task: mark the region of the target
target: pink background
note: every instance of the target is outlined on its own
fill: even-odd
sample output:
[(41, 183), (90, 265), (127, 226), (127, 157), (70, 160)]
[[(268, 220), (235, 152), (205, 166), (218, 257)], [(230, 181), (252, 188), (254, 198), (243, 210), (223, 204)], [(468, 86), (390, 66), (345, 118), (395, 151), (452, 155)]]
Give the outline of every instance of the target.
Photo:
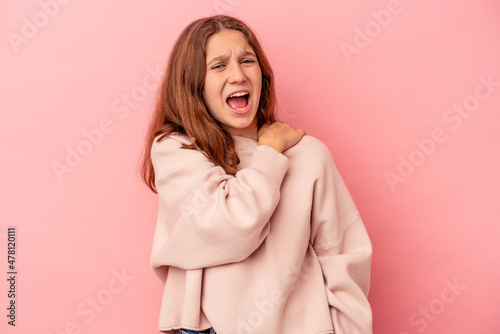
[(238, 16), (255, 29), (270, 59), (276, 75), (281, 118), (327, 143), (364, 219), (374, 246), (370, 298), (374, 315), (375, 334), (454, 333), (500, 333), (500, 261), (499, 257), (500, 121), (500, 4), (493, 0), (466, 1), (392, 0), (358, 2), (233, 0), (199, 1), (21, 1), (3, 1), (0, 6), (1, 60), (1, 142), (2, 162), (1, 277), (7, 277), (7, 225), (17, 227), (17, 327), (7, 326), (7, 279), (0, 279), (1, 333), (156, 333), (162, 286), (148, 266), (158, 200), (134, 175), (158, 79), (174, 41), (183, 28), (194, 19), (222, 12)]

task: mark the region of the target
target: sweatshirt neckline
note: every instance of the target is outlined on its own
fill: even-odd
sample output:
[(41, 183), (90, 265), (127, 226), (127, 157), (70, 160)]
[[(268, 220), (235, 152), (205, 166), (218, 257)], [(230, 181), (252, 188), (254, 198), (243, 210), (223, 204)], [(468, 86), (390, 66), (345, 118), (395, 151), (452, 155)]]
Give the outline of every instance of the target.
[(233, 140), (235, 147), (236, 150), (245, 149), (255, 149), (257, 146), (258, 142), (255, 140), (251, 138), (240, 136), (232, 135)]

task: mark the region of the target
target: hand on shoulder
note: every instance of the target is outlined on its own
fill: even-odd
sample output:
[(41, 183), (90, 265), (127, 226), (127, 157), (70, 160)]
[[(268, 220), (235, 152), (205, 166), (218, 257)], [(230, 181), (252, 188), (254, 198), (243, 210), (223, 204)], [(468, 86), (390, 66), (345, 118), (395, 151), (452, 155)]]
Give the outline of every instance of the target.
[(260, 128), (258, 132), (258, 145), (266, 145), (271, 147), (282, 153), (299, 142), (306, 133), (304, 129), (295, 129), (286, 123), (276, 122), (272, 124), (263, 124)]

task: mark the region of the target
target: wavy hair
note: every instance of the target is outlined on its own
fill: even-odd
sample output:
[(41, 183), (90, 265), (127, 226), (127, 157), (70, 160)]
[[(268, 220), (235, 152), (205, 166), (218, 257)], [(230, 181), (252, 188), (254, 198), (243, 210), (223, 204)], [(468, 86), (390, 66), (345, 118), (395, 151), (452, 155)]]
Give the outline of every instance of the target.
[(146, 137), (140, 169), (141, 177), (145, 184), (156, 194), (155, 174), (151, 159), (151, 148), (155, 140), (159, 141), (171, 134), (184, 134), (192, 139), (191, 145), (184, 144), (182, 148), (199, 150), (203, 153), (215, 164), (222, 167), (229, 174), (236, 174), (239, 161), (232, 137), (209, 112), (202, 98), (202, 93), (206, 71), (206, 49), (208, 39), (213, 35), (223, 30), (235, 30), (241, 32), (256, 54), (262, 73), (262, 84), (259, 107), (257, 113), (258, 127), (265, 123), (275, 121), (275, 105), (276, 101), (273, 72), (265, 54), (252, 30), (244, 23), (236, 18), (224, 15), (217, 15), (196, 20), (186, 27), (177, 40), (171, 52), (165, 74), (158, 92), (157, 99)]

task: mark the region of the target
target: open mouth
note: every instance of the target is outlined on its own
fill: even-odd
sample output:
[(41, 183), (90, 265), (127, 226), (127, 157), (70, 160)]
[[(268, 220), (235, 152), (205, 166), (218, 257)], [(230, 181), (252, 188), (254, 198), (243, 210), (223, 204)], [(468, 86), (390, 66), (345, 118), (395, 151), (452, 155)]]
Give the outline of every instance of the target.
[(249, 101), (249, 93), (244, 91), (240, 92), (237, 92), (232, 94), (226, 99), (226, 103), (228, 104), (230, 108), (238, 112), (242, 112), (245, 111), (248, 105)]

